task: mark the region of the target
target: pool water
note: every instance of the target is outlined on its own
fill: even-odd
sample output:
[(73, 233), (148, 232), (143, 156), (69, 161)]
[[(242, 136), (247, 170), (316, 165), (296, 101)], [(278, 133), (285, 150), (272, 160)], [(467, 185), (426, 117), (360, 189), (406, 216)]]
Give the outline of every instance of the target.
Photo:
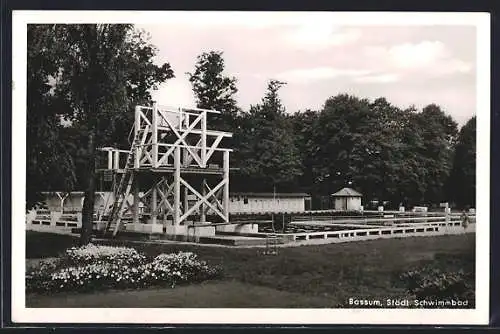
[[(284, 230), (277, 228), (275, 230), (276, 233), (294, 233), (315, 232), (333, 232), (345, 230), (365, 229), (376, 228), (369, 226), (350, 227), (342, 226), (337, 226), (331, 225), (333, 226), (286, 226)], [(259, 232), (266, 233), (273, 233), (272, 227), (264, 226), (259, 226)]]

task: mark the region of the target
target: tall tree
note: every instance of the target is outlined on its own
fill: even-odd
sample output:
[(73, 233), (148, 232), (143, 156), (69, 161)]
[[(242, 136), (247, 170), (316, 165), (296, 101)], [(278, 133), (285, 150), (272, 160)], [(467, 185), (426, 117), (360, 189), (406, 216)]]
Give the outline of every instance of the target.
[(313, 157), (318, 149), (317, 143), (313, 141), (315, 131), (318, 126), (317, 122), (319, 116), (319, 112), (310, 110), (295, 113), (291, 118), (293, 130), (290, 135), (294, 138), (297, 149), (300, 155), (300, 159), (302, 163), (302, 175), (298, 181), (298, 185), (301, 191), (310, 193), (314, 190), (312, 186), (314, 184), (313, 165)]
[(423, 132), (420, 127), (416, 127), (417, 110), (413, 106), (404, 111), (403, 116), (408, 120), (402, 128), (398, 136), (399, 142), (398, 176), (397, 181), (399, 185), (398, 189), (401, 195), (401, 202), (405, 207), (422, 204), (424, 200), (424, 196), (427, 188), (426, 178), (427, 172), (425, 165), (425, 146), (423, 136)]
[(409, 199), (413, 197), (415, 183), (411, 181), (414, 171), (414, 167), (409, 144), (412, 139), (408, 138), (412, 133), (409, 125), (415, 109), (411, 108), (403, 110), (391, 104), (384, 98), (377, 98), (370, 106), (376, 120), (371, 128), (371, 134), (372, 140), (378, 141), (380, 150), (375, 153), (378, 177), (378, 181), (374, 186), (374, 194), (377, 198), (389, 201), (391, 206), (397, 207), (401, 204), (407, 205)]
[(448, 191), (450, 199), (454, 201), (459, 207), (463, 207), (470, 206), (475, 207), (476, 203), (476, 117), (474, 116), (462, 127), (459, 133), (455, 150), (453, 165), (448, 184)]
[(55, 80), (55, 95), (65, 101), (67, 106), (65, 116), (80, 133), (85, 133), (85, 141), (81, 143), (85, 152), (85, 170), (84, 181), (85, 195), (83, 208), (81, 244), (89, 243), (92, 229), (95, 185), (96, 147), (109, 143), (116, 134), (116, 121), (123, 118), (123, 113), (132, 110), (133, 103), (150, 99), (148, 90), (174, 76), (168, 62), (158, 67), (152, 60), (156, 53), (156, 48), (148, 42), (143, 33), (135, 30), (132, 25), (114, 24), (100, 24), (98, 25), (57, 25), (47, 27), (59, 56), (59, 66)]
[(242, 128), (239, 133), (240, 143), (235, 155), (242, 173), (248, 180), (247, 187), (254, 190), (269, 191), (277, 187), (281, 189), (290, 189), (297, 181), (297, 177), (301, 175), (301, 165), (300, 156), (292, 136), (293, 128), (291, 121), (285, 114), (285, 109), (277, 93), (284, 83), (276, 80), (271, 80), (268, 85), (268, 89), (261, 103), (251, 107), (249, 113), (243, 116)]
[(418, 196), (418, 191), (423, 190), (419, 188), (422, 170), (419, 166), (420, 160), (415, 160), (414, 150), (424, 146), (419, 132), (415, 133), (411, 123), (415, 116), (415, 109), (402, 110), (391, 104), (384, 98), (379, 98), (372, 102), (344, 94), (340, 94), (327, 100), (313, 127), (309, 151), (314, 183), (313, 191), (324, 196), (345, 186), (350, 186), (362, 192), (366, 202), (372, 199), (389, 200), (394, 207)]
[(193, 73), (187, 73), (195, 95), (198, 108), (207, 109), (212, 109), (221, 111), (221, 115), (213, 116), (211, 123), (216, 130), (234, 131), (236, 127), (237, 114), (239, 110), (235, 99), (235, 95), (238, 90), (236, 86), (237, 81), (235, 77), (231, 77), (224, 74), (225, 64), (222, 51), (211, 51), (203, 53), (197, 57), (197, 62)]
[[(368, 157), (373, 155), (374, 158), (380, 151), (379, 143), (371, 140), (374, 124), (374, 116), (371, 112), (369, 102), (343, 93), (327, 100), (319, 116), (313, 136), (314, 141), (318, 147), (313, 157), (313, 171), (317, 192), (327, 195), (345, 186), (352, 186), (366, 193), (369, 198), (371, 190), (368, 184), (375, 181), (377, 174), (370, 173), (367, 169), (375, 169), (376, 167)], [(370, 176), (371, 180), (361, 178)], [(365, 173), (361, 173), (362, 168), (366, 169)]]
[(437, 203), (446, 200), (445, 188), (447, 180), (450, 174), (452, 166), (453, 152), (457, 134), (457, 123), (448, 115), (444, 113), (439, 106), (432, 104), (423, 108), (422, 112), (417, 114), (412, 124), (413, 130), (419, 133), (423, 141), (423, 145), (420, 150), (415, 148), (413, 152), (422, 158), (422, 167), (425, 168), (425, 175), (423, 181), (425, 185), (424, 201), (431, 203)]
[(63, 129), (61, 122), (62, 112), (61, 108), (53, 94), (52, 82), (58, 71), (59, 65), (59, 56), (55, 47), (56, 41), (48, 26), (28, 25), (27, 30), (27, 109), (26, 192), (26, 208), (29, 209), (38, 203), (42, 202), (41, 191), (48, 190), (67, 190), (71, 189), (75, 181), (74, 167), (69, 150), (65, 142), (60, 140), (60, 134)]
[(296, 140), (306, 153), (302, 153), (302, 164), (312, 193), (318, 195), (327, 195), (345, 186), (350, 186), (362, 192), (366, 202), (371, 199), (388, 200), (394, 208), (403, 203), (406, 206), (427, 202), (436, 203), (444, 199), (444, 186), (450, 171), (451, 155), (456, 133), (456, 123), (436, 105), (430, 105), (419, 112), (413, 107), (403, 110), (391, 104), (384, 98), (379, 98), (372, 102), (345, 94), (341, 94), (327, 99), (322, 111), (317, 116), (312, 113), (294, 116), (295, 131)]

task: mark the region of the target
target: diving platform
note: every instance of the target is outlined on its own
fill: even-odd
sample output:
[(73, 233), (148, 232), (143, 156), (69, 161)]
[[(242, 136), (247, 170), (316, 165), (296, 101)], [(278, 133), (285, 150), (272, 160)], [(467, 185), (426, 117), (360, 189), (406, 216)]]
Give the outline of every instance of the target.
[(122, 218), (128, 215), (132, 217), (132, 226), (138, 227), (145, 217), (152, 226), (151, 232), (158, 231), (169, 222), (170, 227), (166, 233), (183, 230), (183, 225), (194, 215), (200, 215), (200, 223), (205, 223), (207, 214), (216, 215), (222, 222), (229, 223), (229, 178), (230, 168), (229, 164), (231, 149), (222, 147), (223, 139), (232, 137), (232, 133), (210, 128), (210, 115), (220, 114), (220, 111), (196, 108), (172, 108), (154, 104), (150, 107), (138, 105), (135, 109), (134, 123), (129, 136), (132, 146), (127, 150), (110, 147), (103, 147), (99, 149), (104, 154), (105, 166), (99, 166), (96, 171), (102, 174), (105, 180), (112, 183), (110, 187), (114, 194), (112, 207), (103, 233), (112, 232), (113, 237), (122, 230)]

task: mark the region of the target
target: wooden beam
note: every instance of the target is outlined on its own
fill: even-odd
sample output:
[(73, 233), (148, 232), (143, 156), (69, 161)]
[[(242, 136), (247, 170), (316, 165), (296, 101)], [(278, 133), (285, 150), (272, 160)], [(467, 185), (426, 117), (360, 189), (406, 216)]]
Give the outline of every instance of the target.
[[(190, 147), (185, 140), (187, 136), (201, 120), (201, 115), (199, 115), (190, 125), (187, 129), (182, 131), (178, 130), (174, 127), (172, 125), (168, 119), (164, 117), (164, 119), (169, 126), (169, 127), (174, 133), (177, 137), (177, 140), (173, 143), (171, 148), (168, 150), (166, 154), (169, 155), (174, 149), (182, 144), (184, 144), (183, 148), (186, 148), (196, 161), (199, 165), (201, 165), (201, 161), (199, 156), (190, 151)], [(180, 132), (184, 132), (181, 135)]]
[(162, 199), (159, 204), (159, 208), (160, 207), (164, 206), (167, 210), (167, 212), (165, 214), (165, 216), (169, 214), (169, 213), (173, 215), (174, 215), (174, 209), (173, 207), (168, 200), (168, 197), (172, 191), (174, 185), (173, 184), (169, 185), (167, 192), (165, 193), (158, 187), (157, 191)]
[(174, 165), (175, 169), (174, 174), (174, 216), (173, 214), (174, 220), (173, 218), (175, 227), (176, 226), (180, 225), (180, 218), (181, 220), (180, 211), (180, 185), (181, 181), (180, 172), (180, 147), (176, 147), (175, 149), (174, 158)]
[[(183, 162), (183, 166), (185, 167), (189, 167), (189, 166), (193, 160), (193, 157), (190, 155), (188, 155), (186, 159)], [(196, 144), (194, 149), (197, 151), (199, 148), (200, 150), (201, 140), (202, 142), (201, 137)], [(199, 153), (197, 152), (196, 152), (197, 154)]]
[[(219, 188), (221, 189), (217, 190), (211, 198), (213, 198), (215, 202), (215, 203), (220, 210), (224, 210), (224, 208), (220, 201), (219, 202), (218, 198), (220, 194), (223, 189), (224, 188)], [(206, 187), (209, 192), (211, 191), (211, 188), (207, 185), (209, 184), (205, 184)]]
[(223, 158), (223, 165), (224, 173), (223, 177), (225, 182), (224, 186), (223, 195), (223, 210), (227, 222), (229, 219), (229, 152), (225, 150)]
[[(202, 222), (206, 222), (206, 207), (204, 203), (202, 203), (202, 204), (200, 207), (200, 221)], [(205, 197), (207, 193), (206, 190), (208, 187), (207, 183), (205, 178), (203, 178), (201, 186), (202, 188), (202, 196), (204, 196)]]
[(113, 169), (113, 152), (114, 151), (110, 150), (108, 152), (108, 169)]
[(152, 224), (156, 224), (157, 222), (157, 217), (158, 213), (157, 208), (157, 185), (154, 185), (152, 190), (151, 209), (151, 220)]
[(207, 160), (209, 160), (213, 154), (223, 138), (225, 138), (222, 136), (218, 136), (212, 144), (209, 151), (208, 152), (206, 159)]
[(186, 212), (188, 209), (188, 188), (184, 187), (184, 192), (183, 197), (184, 195), (183, 202), (183, 212)]
[(226, 217), (206, 199), (211, 196), (220, 188), (225, 184), (225, 180), (222, 181), (215, 187), (204, 197), (197, 191), (181, 178), (181, 182), (192, 192), (199, 198), (199, 201), (192, 207), (186, 212), (184, 214), (181, 218), (181, 220), (183, 220), (189, 216), (193, 211), (199, 208), (199, 207), (203, 202), (222, 218), (226, 220), (228, 218)]
[(140, 112), (140, 118), (146, 123), (150, 126), (152, 125), (150, 120), (147, 117), (141, 110)]
[(151, 162), (151, 166), (154, 167), (153, 163), (154, 159), (150, 153), (145, 149), (146, 145), (147, 144), (145, 144), (141, 146), (142, 150), (141, 154), (143, 154), (143, 157), (141, 161), (141, 165), (147, 162), (147, 160), (150, 164)]
[(117, 151), (112, 152), (114, 153), (113, 169), (119, 169), (119, 152)]
[(147, 151), (146, 148), (146, 142), (148, 135), (149, 129), (150, 129), (149, 125), (147, 125), (144, 127), (144, 131), (142, 134), (141, 140), (138, 147), (138, 156), (136, 157), (136, 161), (139, 160), (139, 166), (135, 167), (138, 168), (140, 167), (141, 159), (141, 158), (143, 154), (144, 153), (148, 154), (149, 157), (151, 157)]
[(133, 191), (133, 208), (132, 212), (133, 216), (133, 223), (135, 224), (139, 223), (139, 200), (140, 202), (139, 193), (139, 187), (138, 178), (134, 178)]
[[(118, 209), (116, 222), (115, 223), (115, 228), (113, 232), (113, 237), (114, 235), (115, 237), (119, 230), (123, 212), (122, 213), (125, 204), (127, 201), (128, 194), (130, 193), (132, 182), (133, 184), (134, 177), (134, 173), (130, 172), (128, 176), (129, 176), (129, 178), (125, 192), (121, 195), (123, 198), (120, 205)], [(127, 177), (127, 174), (124, 174), (123, 177)]]
[(158, 120), (159, 122), (158, 115), (158, 111), (156, 103), (153, 103), (152, 120), (152, 134), (151, 138), (152, 150), (152, 166), (154, 167), (158, 167)]
[(207, 152), (206, 148), (207, 138), (207, 114), (206, 112), (202, 112), (201, 117), (202, 117), (201, 124), (201, 163), (202, 161), (201, 167), (205, 168), (207, 163)]
[[(233, 136), (233, 134), (229, 132), (222, 131), (210, 130), (207, 129), (206, 133), (207, 137), (216, 137), (220, 136), (227, 137), (229, 138)], [(201, 134), (201, 130), (199, 129), (193, 129), (189, 131), (191, 134)], [(168, 130), (171, 128), (169, 127), (159, 126), (158, 129), (161, 130)], [(189, 130), (185, 129), (179, 129), (178, 132), (181, 133), (186, 132)]]

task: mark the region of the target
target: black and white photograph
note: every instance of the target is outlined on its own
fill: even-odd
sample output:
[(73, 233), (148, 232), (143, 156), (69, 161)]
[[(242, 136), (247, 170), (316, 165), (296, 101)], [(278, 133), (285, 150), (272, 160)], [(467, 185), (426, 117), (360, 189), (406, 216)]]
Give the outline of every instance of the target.
[(110, 11), (13, 11), (12, 314), (17, 322), (165, 323), (392, 324), (488, 324), (489, 284), (490, 19), (487, 13), (352, 12)]

